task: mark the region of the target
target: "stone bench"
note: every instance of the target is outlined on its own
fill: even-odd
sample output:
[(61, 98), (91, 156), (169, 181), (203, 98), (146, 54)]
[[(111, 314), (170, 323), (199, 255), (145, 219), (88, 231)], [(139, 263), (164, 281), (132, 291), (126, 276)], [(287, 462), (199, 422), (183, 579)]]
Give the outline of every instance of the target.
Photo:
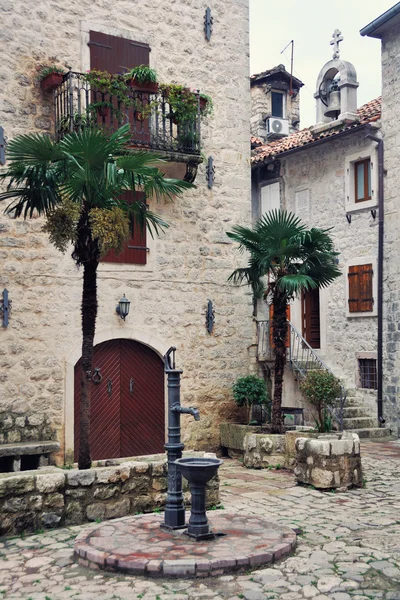
[(49, 465), (49, 455), (60, 450), (60, 444), (56, 441), (35, 441), (33, 442), (28, 442), (4, 444), (0, 444), (0, 473), (15, 472), (28, 470), (32, 470)]

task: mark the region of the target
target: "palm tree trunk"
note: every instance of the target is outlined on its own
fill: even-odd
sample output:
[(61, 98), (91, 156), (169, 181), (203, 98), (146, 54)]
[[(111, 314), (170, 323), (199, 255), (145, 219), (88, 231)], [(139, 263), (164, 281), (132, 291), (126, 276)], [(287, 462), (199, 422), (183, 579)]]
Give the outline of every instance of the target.
[(92, 260), (84, 263), (83, 284), (81, 313), (82, 311), (82, 357), (80, 415), (79, 469), (87, 469), (91, 467), (90, 438), (90, 412), (93, 360), (93, 348), (97, 310), (97, 274), (98, 260)]
[(274, 309), (272, 322), (273, 332), (273, 340), (275, 356), (274, 393), (272, 404), (271, 433), (282, 433), (284, 429), (281, 407), (282, 403), (282, 394), (284, 370), (286, 359), (286, 350), (287, 328), (286, 315), (287, 303), (285, 295), (280, 294), (279, 291), (275, 290), (273, 301), (273, 305)]

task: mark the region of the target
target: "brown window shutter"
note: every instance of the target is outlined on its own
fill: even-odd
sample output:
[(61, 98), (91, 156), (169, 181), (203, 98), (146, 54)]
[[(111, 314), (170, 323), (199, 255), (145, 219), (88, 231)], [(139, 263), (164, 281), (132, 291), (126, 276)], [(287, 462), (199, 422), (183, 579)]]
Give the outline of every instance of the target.
[[(140, 264), (146, 265), (147, 260), (147, 249), (146, 245), (147, 239), (147, 235), (146, 228), (141, 229), (138, 223), (135, 223), (132, 234), (125, 247), (119, 255), (113, 249), (105, 256), (101, 260), (101, 262)], [(133, 192), (128, 191), (123, 194), (122, 198), (129, 204), (136, 201), (145, 202), (145, 194), (142, 192), (136, 192), (135, 196)]]
[(150, 47), (146, 45), (131, 40), (94, 31), (90, 31), (90, 39), (89, 43), (90, 51), (90, 69), (104, 70), (110, 73), (122, 73), (128, 69), (142, 64), (149, 65), (149, 59)]
[(373, 273), (372, 264), (368, 264), (364, 265), (358, 265), (350, 266), (348, 274), (349, 288), (349, 312), (371, 312), (373, 309), (373, 288), (372, 283)]

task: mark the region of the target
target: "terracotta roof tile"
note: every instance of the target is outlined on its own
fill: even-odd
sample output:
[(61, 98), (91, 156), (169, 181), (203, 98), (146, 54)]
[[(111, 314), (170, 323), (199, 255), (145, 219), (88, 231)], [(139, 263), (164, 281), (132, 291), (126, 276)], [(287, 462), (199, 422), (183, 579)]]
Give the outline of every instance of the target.
[(259, 138), (251, 137), (252, 146), (256, 146), (253, 151), (252, 163), (262, 162), (265, 159), (278, 154), (313, 143), (324, 138), (333, 136), (346, 130), (355, 129), (363, 125), (379, 120), (381, 116), (381, 96), (361, 106), (357, 111), (360, 117), (360, 121), (352, 124), (342, 125), (336, 128), (322, 132), (320, 135), (313, 136), (309, 127), (307, 128), (266, 144), (260, 141)]

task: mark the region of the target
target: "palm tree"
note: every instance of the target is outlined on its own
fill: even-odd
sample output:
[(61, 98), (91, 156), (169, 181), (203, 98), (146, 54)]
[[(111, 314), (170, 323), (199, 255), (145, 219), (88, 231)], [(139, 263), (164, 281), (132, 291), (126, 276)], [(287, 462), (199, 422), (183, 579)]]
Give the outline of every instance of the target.
[(272, 330), (275, 359), (274, 392), (272, 406), (272, 433), (280, 433), (284, 430), (281, 411), (283, 376), (286, 359), (287, 319), (287, 307), (291, 300), (305, 290), (326, 287), (341, 274), (335, 259), (338, 253), (334, 251), (332, 240), (328, 233), (330, 229), (323, 229), (312, 228), (308, 230), (298, 217), (286, 211), (274, 210), (264, 215), (258, 220), (253, 229), (237, 226), (226, 235), (239, 243), (239, 250), (250, 252), (248, 267), (236, 269), (228, 279), (236, 284), (244, 282), (251, 286), (254, 298), (263, 297), (273, 305)]
[(0, 194), (0, 201), (12, 199), (5, 211), (14, 217), (43, 215), (47, 218), (44, 228), (49, 234), (50, 241), (64, 253), (72, 241), (73, 247), (72, 257), (78, 266), (83, 266), (83, 282), (81, 312), (82, 316), (82, 352), (79, 469), (91, 468), (91, 461), (89, 440), (90, 426), (90, 411), (93, 346), (97, 313), (97, 269), (101, 257), (111, 249), (121, 251), (135, 222), (143, 228), (147, 226), (152, 236), (168, 226), (159, 216), (147, 210), (144, 201), (137, 201), (129, 204), (122, 198), (125, 191), (140, 191), (149, 196), (172, 198), (191, 186), (187, 182), (165, 178), (158, 168), (159, 160), (149, 153), (132, 151), (129, 147), (129, 125), (125, 125), (110, 135), (100, 129), (85, 129), (80, 133), (70, 133), (56, 144), (47, 135), (33, 134), (17, 136), (7, 147), (8, 167), (0, 174), (0, 178), (7, 181), (7, 190)]

